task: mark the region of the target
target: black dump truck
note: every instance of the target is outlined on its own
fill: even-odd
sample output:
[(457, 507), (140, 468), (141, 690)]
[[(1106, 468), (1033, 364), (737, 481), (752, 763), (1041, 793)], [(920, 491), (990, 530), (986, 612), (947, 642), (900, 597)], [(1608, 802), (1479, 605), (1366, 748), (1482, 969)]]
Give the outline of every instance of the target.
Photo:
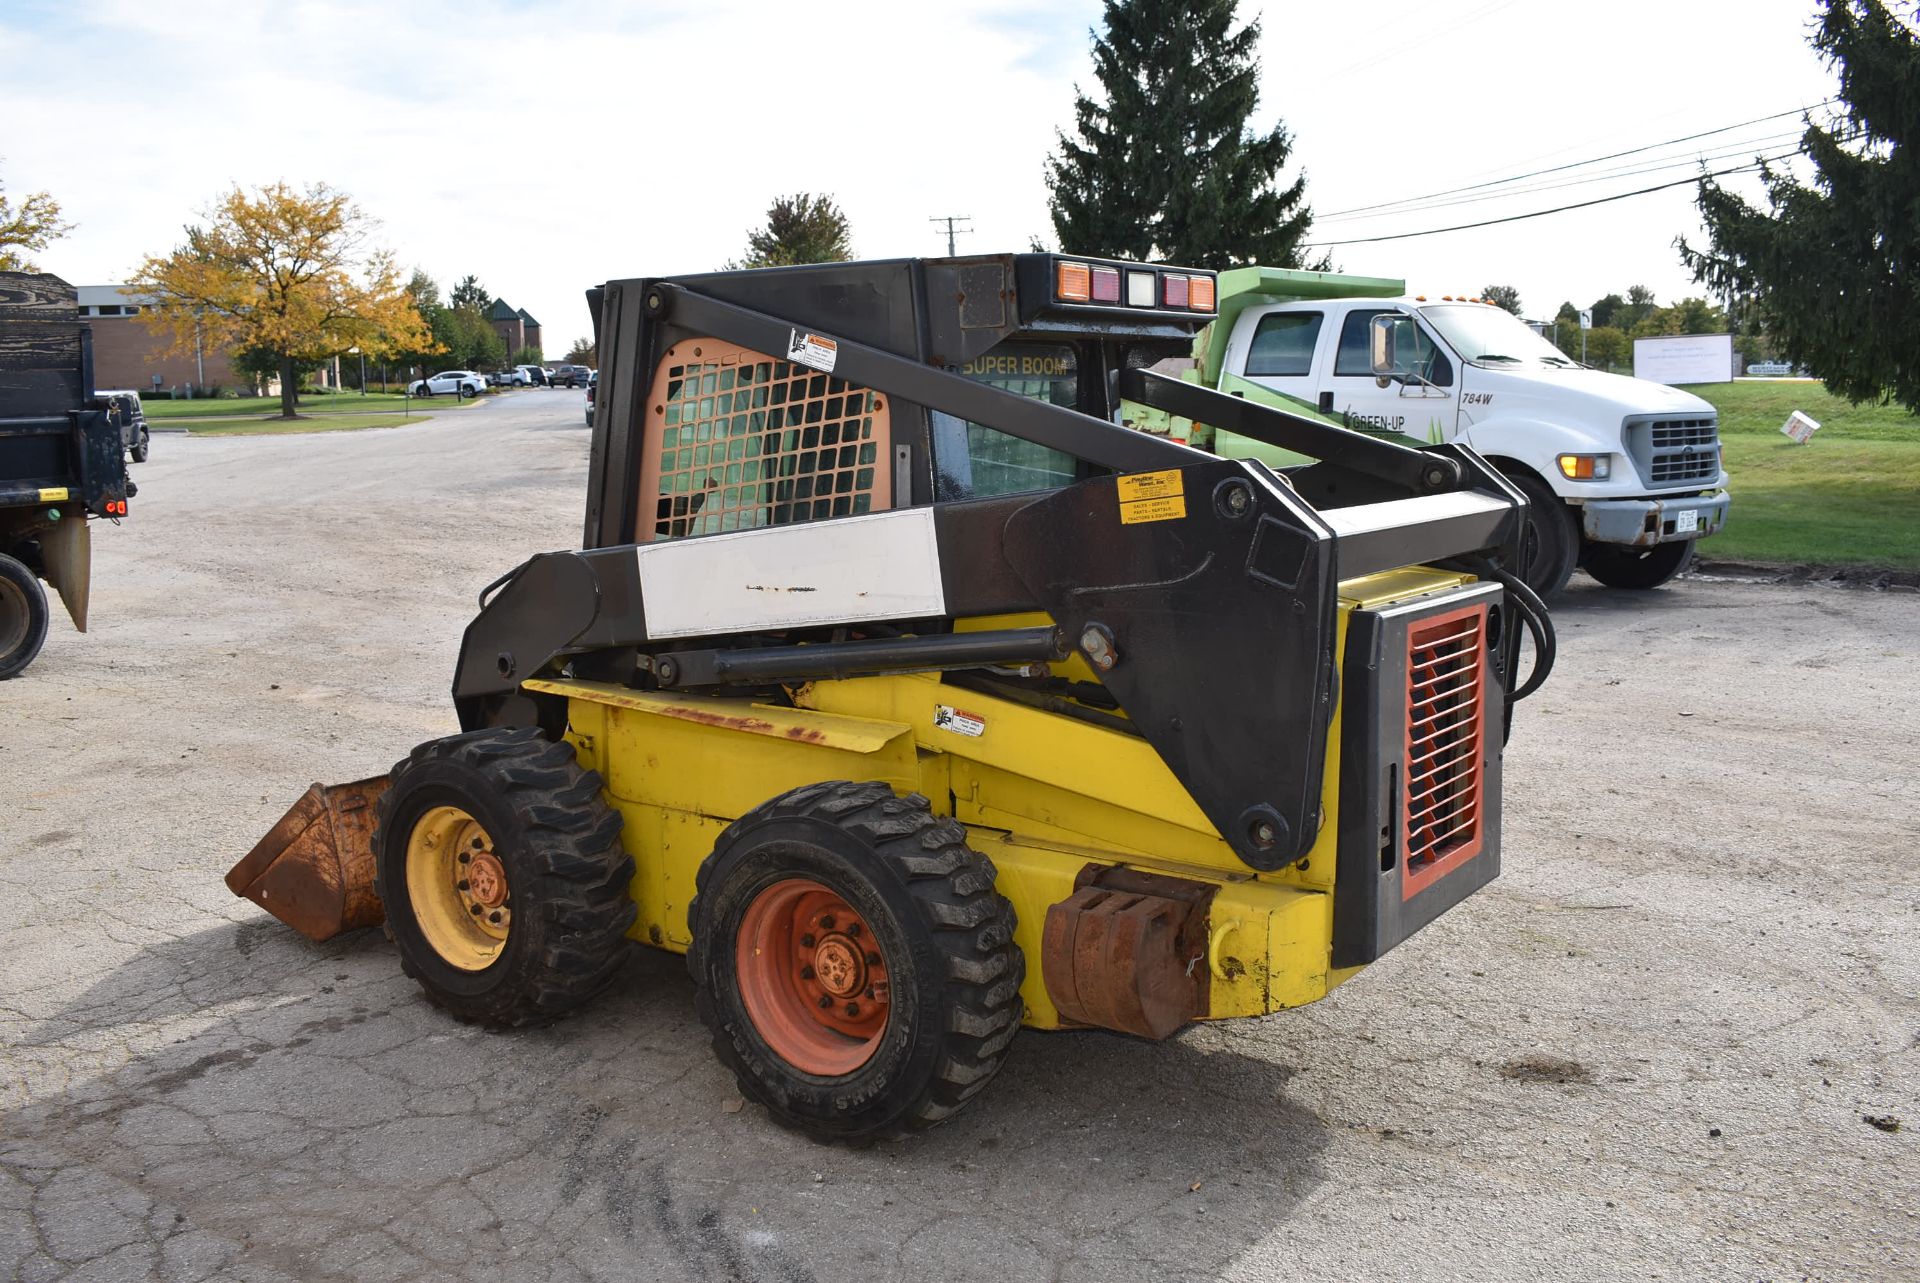
[(0, 680), (19, 675), (39, 653), (49, 628), (49, 605), (41, 580), (56, 590), (78, 631), (86, 631), (90, 576), (90, 518), (123, 519), (136, 489), (127, 476), (126, 444), (111, 403), (95, 392), (90, 330), (80, 322), (74, 287), (50, 274), (0, 273)]

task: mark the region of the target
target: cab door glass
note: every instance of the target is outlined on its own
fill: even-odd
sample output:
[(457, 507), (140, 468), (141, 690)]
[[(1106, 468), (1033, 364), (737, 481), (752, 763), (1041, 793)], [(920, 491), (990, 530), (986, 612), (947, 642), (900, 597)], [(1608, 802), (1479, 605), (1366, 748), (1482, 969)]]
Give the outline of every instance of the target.
[[(930, 412), (937, 500), (981, 498), (1061, 487), (1078, 479), (1078, 463), (1073, 456), (940, 411)], [(1065, 344), (1006, 341), (962, 366), (963, 376), (1029, 398), (1069, 408), (1079, 408), (1079, 373), (1075, 348)]]
[(1250, 343), (1245, 372), (1248, 377), (1305, 377), (1311, 375), (1314, 357), (1323, 319), (1320, 312), (1287, 312), (1270, 314), (1260, 319)]
[(1397, 316), (1395, 339), (1396, 376), (1404, 379), (1411, 375), (1432, 386), (1445, 388), (1453, 385), (1452, 362), (1419, 325), (1394, 308), (1350, 311), (1343, 324), (1333, 372), (1339, 377), (1376, 377), (1371, 363), (1370, 324), (1375, 316), (1386, 314)]

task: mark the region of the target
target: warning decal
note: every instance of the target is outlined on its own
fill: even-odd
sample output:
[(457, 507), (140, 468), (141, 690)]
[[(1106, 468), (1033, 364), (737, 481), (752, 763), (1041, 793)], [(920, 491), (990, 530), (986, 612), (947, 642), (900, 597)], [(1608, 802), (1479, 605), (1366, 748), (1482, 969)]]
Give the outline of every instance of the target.
[(1179, 470), (1165, 470), (1116, 477), (1121, 524), (1133, 524), (1178, 519), (1186, 516), (1182, 474)]
[(837, 357), (837, 343), (832, 339), (824, 336), (792, 330), (787, 356), (793, 362), (827, 373), (833, 373)]
[(969, 737), (980, 737), (986, 728), (985, 720), (978, 715), (950, 706), (936, 704), (934, 727)]

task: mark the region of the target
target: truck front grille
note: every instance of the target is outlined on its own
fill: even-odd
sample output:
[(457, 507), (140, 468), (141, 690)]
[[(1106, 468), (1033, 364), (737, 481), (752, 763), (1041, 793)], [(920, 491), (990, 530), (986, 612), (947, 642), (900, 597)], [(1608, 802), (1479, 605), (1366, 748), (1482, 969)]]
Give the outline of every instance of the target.
[(1720, 473), (1720, 452), (1717, 434), (1717, 420), (1711, 416), (1693, 418), (1641, 420), (1629, 423), (1627, 434), (1629, 449), (1638, 468), (1650, 487), (1664, 487), (1695, 483), (1716, 483)]
[(1411, 896), (1441, 874), (1453, 857), (1468, 858), (1479, 848), (1483, 816), (1484, 682), (1487, 608), (1479, 605), (1423, 620), (1409, 629), (1406, 747), (1403, 813), (1405, 865), (1404, 895)]

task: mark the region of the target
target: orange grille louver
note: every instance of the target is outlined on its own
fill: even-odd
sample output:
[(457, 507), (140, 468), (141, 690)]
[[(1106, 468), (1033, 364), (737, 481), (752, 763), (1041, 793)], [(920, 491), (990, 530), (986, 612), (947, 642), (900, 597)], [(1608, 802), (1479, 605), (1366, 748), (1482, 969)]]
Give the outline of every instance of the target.
[(1408, 899), (1478, 854), (1483, 846), (1486, 640), (1487, 608), (1482, 604), (1421, 620), (1408, 633), (1405, 763), (1401, 824), (1405, 860), (1401, 894)]

